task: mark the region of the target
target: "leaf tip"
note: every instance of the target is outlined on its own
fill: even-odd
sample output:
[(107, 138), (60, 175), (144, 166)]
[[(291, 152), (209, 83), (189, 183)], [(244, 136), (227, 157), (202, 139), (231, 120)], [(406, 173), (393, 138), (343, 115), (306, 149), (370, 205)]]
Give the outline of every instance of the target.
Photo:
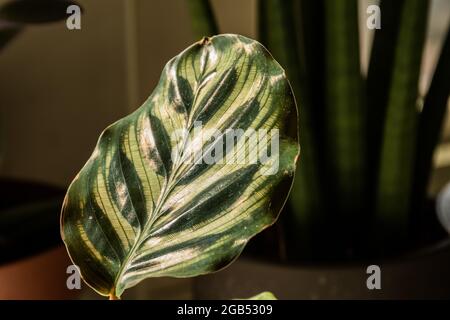
[(205, 36), (200, 40), (200, 44), (204, 46), (207, 45), (209, 45), (211, 42), (211, 38), (207, 36)]

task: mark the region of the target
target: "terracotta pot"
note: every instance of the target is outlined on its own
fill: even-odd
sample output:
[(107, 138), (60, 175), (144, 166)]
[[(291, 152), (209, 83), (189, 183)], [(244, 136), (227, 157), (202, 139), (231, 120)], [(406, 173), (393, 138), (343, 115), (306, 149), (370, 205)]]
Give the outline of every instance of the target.
[(66, 280), (68, 276), (66, 269), (71, 263), (64, 247), (61, 246), (56, 248), (32, 257), (1, 266), (0, 267), (0, 299), (18, 299), (22, 300), (31, 299), (66, 299), (75, 298), (78, 294), (77, 290), (69, 290), (66, 286)]
[(65, 191), (60, 188), (30, 181), (1, 178), (0, 183), (0, 191), (2, 195), (0, 203), (0, 299), (64, 299), (74, 297), (78, 294), (66, 288), (66, 279), (70, 275), (66, 274), (67, 266), (71, 264), (59, 234), (59, 213)]
[(31, 181), (4, 178), (0, 178), (0, 192), (1, 196), (0, 203), (0, 266), (6, 263), (10, 263), (16, 260), (27, 258), (33, 255), (38, 254), (62, 244), (61, 238), (59, 232), (59, 216), (65, 192), (63, 188)]
[[(450, 299), (450, 242), (447, 240), (440, 245), (402, 258), (385, 261), (374, 260), (369, 262), (336, 265), (304, 265), (292, 266), (269, 263), (242, 257), (226, 269), (216, 273), (196, 278), (194, 284), (194, 297), (200, 299), (217, 299), (246, 298), (263, 291), (271, 291), (280, 299)], [(366, 283), (369, 276), (366, 272), (368, 266), (374, 264), (381, 267), (381, 290), (369, 290)]]

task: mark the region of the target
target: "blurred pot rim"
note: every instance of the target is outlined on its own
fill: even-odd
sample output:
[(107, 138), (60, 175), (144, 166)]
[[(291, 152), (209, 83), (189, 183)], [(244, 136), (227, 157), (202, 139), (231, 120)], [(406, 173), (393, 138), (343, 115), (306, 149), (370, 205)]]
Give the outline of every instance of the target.
[(268, 266), (291, 269), (293, 268), (314, 269), (341, 269), (357, 267), (363, 265), (370, 265), (374, 264), (381, 265), (392, 265), (402, 263), (412, 263), (436, 256), (443, 255), (450, 250), (450, 235), (432, 244), (423, 246), (416, 249), (409, 249), (395, 256), (348, 260), (346, 261), (290, 261), (276, 261), (272, 259), (266, 259), (261, 256), (243, 254), (239, 259), (242, 259), (254, 263), (264, 264)]

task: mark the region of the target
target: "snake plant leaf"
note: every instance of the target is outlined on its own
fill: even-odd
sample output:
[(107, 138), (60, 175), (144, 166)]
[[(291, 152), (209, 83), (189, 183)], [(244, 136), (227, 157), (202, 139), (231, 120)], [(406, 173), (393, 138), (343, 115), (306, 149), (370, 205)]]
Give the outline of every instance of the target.
[[(330, 189), (336, 196), (336, 209), (343, 218), (352, 221), (355, 216), (359, 216), (364, 204), (366, 167), (366, 150), (363, 132), (365, 127), (365, 106), (362, 98), (363, 80), (360, 72), (358, 26), (358, 0), (336, 0), (334, 1), (326, 1), (325, 10), (325, 44), (327, 51), (325, 58), (325, 72), (326, 76), (325, 87), (326, 100), (325, 115), (326, 149), (325, 154), (329, 155), (326, 167), (330, 170)], [(346, 232), (347, 236), (352, 232)]]
[(433, 165), (433, 157), (435, 149), (440, 140), (443, 125), (446, 118), (447, 107), (450, 90), (450, 27), (447, 32), (435, 70), (428, 92), (424, 100), (423, 109), (419, 118), (418, 131), (418, 138), (416, 142), (416, 157), (414, 175), (413, 207), (419, 207), (423, 205), (422, 202), (426, 198), (430, 175)]
[(193, 32), (197, 37), (211, 36), (219, 33), (217, 24), (211, 4), (209, 0), (190, 0), (186, 2), (192, 19), (191, 20)]
[(419, 96), (418, 87), (423, 50), (425, 40), (429, 7), (429, 0), (409, 0), (404, 2), (398, 34), (398, 41), (396, 45), (392, 75), (387, 103), (386, 114), (383, 133), (383, 142), (381, 147), (375, 208), (377, 222), (380, 230), (385, 230), (382, 237), (390, 243), (392, 239), (406, 241), (408, 230), (408, 219), (411, 210), (415, 171), (413, 160), (416, 154), (416, 143), (419, 115), (417, 101)]
[(146, 102), (133, 113), (110, 126), (103, 132), (91, 157), (70, 186), (63, 205), (61, 220), (62, 236), (73, 262), (79, 266), (84, 280), (100, 294), (119, 298), (124, 290), (149, 277), (169, 276), (174, 277), (190, 277), (218, 270), (228, 265), (238, 256), (250, 238), (275, 222), (288, 194), (292, 181), (299, 150), (297, 132), (288, 134), (287, 118), (296, 120), (297, 115), (294, 97), (284, 71), (260, 43), (242, 36), (229, 34), (206, 38), (194, 44), (168, 62), (156, 88)]

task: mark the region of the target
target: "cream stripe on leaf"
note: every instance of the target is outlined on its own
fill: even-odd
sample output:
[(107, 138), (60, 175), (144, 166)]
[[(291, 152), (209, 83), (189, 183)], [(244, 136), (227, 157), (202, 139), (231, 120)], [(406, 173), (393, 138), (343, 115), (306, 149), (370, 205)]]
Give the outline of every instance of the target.
[[(289, 120), (296, 124), (297, 112), (293, 95), (284, 71), (260, 43), (238, 35), (227, 34), (204, 39), (194, 44), (168, 62), (154, 91), (144, 104), (133, 113), (108, 127), (101, 135), (93, 154), (69, 187), (62, 209), (61, 222), (61, 233), (71, 258), (80, 268), (84, 281), (100, 294), (119, 298), (125, 290), (146, 278), (163, 276), (190, 277), (218, 270), (228, 265), (238, 256), (250, 238), (275, 222), (289, 192), (299, 151), (297, 132), (285, 124)], [(266, 162), (260, 157), (272, 148), (269, 130), (278, 130), (278, 144)], [(268, 139), (258, 139), (260, 130), (266, 130)], [(238, 134), (229, 141), (226, 134)]]

